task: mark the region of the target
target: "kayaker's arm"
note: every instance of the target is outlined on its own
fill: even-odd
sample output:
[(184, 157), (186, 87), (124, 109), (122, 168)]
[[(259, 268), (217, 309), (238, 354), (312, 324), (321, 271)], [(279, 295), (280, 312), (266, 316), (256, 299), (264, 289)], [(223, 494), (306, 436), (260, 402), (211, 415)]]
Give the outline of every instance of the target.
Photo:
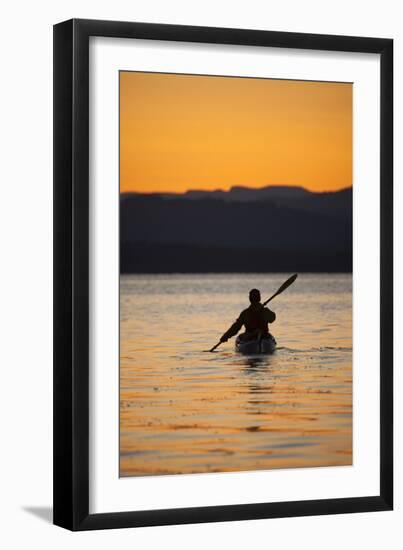
[(220, 342), (226, 342), (228, 339), (237, 334), (242, 327), (244, 323), (241, 313), (240, 317), (233, 323), (233, 324), (223, 335), (220, 340)]
[(265, 319), (268, 323), (272, 323), (274, 322), (276, 318), (276, 313), (269, 309), (270, 308), (265, 307), (264, 309), (265, 315)]

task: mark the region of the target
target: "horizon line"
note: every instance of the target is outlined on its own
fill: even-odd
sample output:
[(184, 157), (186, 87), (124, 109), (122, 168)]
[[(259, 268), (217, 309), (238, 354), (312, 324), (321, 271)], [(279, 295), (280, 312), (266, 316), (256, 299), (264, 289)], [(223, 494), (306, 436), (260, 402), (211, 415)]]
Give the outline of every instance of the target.
[(340, 188), (320, 191), (316, 190), (311, 190), (301, 185), (291, 184), (271, 184), (258, 187), (252, 187), (245, 185), (235, 185), (226, 190), (221, 188), (210, 189), (196, 188), (190, 188), (184, 191), (170, 191), (166, 190), (144, 191), (130, 190), (124, 191), (120, 190), (120, 194), (129, 194), (131, 193), (143, 195), (163, 194), (176, 195), (184, 195), (191, 192), (208, 193), (215, 193), (219, 192), (224, 193), (228, 193), (236, 189), (245, 189), (253, 191), (257, 191), (272, 188), (293, 188), (302, 190), (308, 193), (315, 194), (335, 193), (353, 188), (353, 184), (342, 186)]

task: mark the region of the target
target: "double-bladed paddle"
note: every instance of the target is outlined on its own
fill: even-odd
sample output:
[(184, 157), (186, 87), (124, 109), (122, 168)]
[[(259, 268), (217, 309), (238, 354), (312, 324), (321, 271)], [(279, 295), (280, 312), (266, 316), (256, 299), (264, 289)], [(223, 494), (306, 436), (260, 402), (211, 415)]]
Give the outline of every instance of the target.
[[(292, 284), (294, 283), (298, 275), (299, 274), (294, 274), (282, 284), (276, 292), (267, 300), (262, 304), (264, 306), (285, 290)], [(209, 350), (205, 351), (213, 352), (222, 342), (220, 341), (214, 346)]]

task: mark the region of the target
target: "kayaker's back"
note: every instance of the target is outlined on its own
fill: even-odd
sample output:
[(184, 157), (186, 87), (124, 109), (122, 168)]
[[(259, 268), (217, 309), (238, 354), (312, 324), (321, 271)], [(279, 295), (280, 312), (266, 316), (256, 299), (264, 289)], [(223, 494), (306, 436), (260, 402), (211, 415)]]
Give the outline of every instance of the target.
[(266, 335), (269, 333), (268, 324), (274, 322), (275, 318), (276, 318), (275, 313), (261, 304), (261, 300), (260, 291), (257, 289), (252, 289), (249, 294), (249, 299), (251, 304), (247, 309), (243, 310), (238, 318), (222, 336), (219, 342), (225, 342), (240, 331), (243, 325), (245, 327), (244, 338), (249, 338), (254, 336), (259, 331), (262, 335)]
[(264, 334), (269, 332), (268, 324), (274, 322), (275, 318), (276, 318), (275, 313), (268, 308), (263, 306), (263, 305), (259, 303), (257, 304), (251, 304), (247, 309), (243, 310), (240, 316), (245, 327), (245, 332), (253, 332), (260, 329)]

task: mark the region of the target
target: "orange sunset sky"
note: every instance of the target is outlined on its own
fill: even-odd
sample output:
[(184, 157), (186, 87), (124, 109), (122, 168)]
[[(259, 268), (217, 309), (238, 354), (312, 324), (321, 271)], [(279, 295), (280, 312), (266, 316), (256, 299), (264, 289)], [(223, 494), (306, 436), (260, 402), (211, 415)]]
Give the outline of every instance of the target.
[(258, 188), (269, 185), (299, 185), (313, 191), (337, 190), (352, 185), (352, 84), (228, 77), (218, 77), (132, 72), (120, 72), (120, 192), (182, 192), (192, 189), (228, 189), (235, 184)]

